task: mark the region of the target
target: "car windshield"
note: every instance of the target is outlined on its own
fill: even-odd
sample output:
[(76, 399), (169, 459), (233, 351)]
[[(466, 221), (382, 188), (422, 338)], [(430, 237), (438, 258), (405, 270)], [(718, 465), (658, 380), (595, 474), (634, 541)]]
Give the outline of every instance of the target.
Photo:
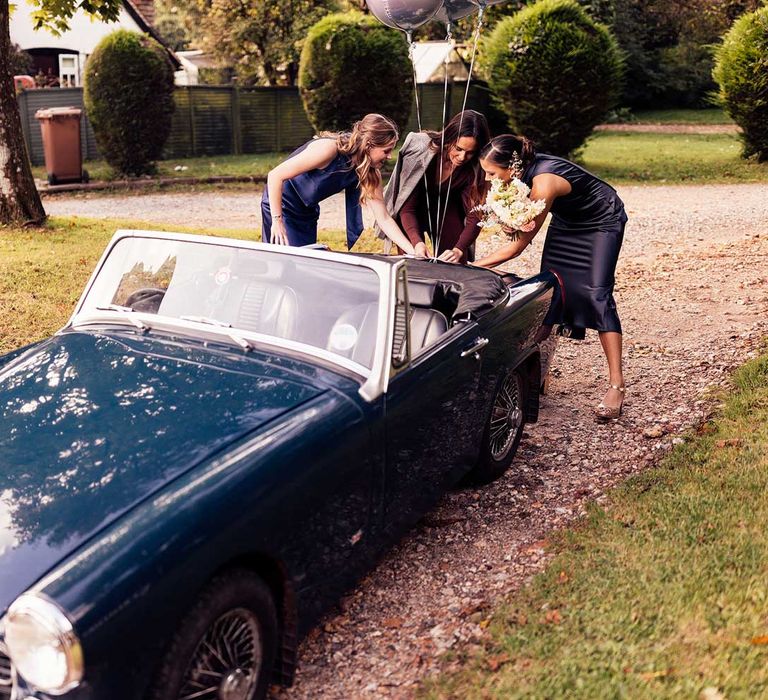
[(370, 368), (376, 343), (379, 292), (379, 278), (374, 270), (359, 265), (264, 250), (180, 240), (130, 237), (118, 241), (108, 255), (79, 311), (79, 315), (112, 311), (134, 318), (134, 311), (201, 323), (233, 335), (255, 333), (322, 349)]

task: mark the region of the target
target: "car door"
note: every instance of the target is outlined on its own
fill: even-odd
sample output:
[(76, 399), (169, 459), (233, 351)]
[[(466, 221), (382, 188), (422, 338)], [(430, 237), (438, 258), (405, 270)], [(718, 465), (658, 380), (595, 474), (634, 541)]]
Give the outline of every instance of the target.
[(390, 381), (386, 395), (386, 460), (384, 493), (385, 501), (384, 512), (386, 530), (396, 530), (413, 521), (434, 503), (446, 487), (471, 468), (477, 458), (481, 435), (486, 416), (478, 391), (482, 367), (482, 353), (487, 340), (481, 336), (476, 322), (472, 321), (453, 327), (433, 346), (415, 354)]

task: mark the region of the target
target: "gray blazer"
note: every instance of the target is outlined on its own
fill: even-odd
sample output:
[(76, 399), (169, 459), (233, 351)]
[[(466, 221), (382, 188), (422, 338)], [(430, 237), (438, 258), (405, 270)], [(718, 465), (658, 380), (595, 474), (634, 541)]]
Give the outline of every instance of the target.
[[(428, 134), (420, 132), (410, 132), (407, 136), (400, 151), (392, 174), (384, 191), (384, 202), (389, 213), (396, 219), (405, 203), (415, 189), (423, 180), (425, 172), (437, 153), (431, 146), (431, 139)], [(376, 232), (379, 238), (387, 238), (377, 225)]]

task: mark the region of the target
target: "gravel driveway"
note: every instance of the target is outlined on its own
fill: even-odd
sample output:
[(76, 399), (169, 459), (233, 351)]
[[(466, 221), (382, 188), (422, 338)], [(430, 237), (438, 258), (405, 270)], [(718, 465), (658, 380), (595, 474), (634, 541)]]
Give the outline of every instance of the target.
[[(548, 558), (547, 534), (582, 515), (586, 501), (600, 500), (606, 489), (653, 463), (680, 438), (678, 433), (701, 422), (712, 410), (709, 388), (727, 383), (729, 371), (752, 354), (768, 331), (768, 188), (765, 184), (620, 188), (630, 217), (618, 270), (616, 295), (625, 333), (627, 396), (624, 416), (612, 425), (596, 425), (590, 411), (607, 387), (597, 334), (589, 334), (586, 342), (560, 341), (549, 394), (543, 397), (540, 422), (527, 428), (517, 459), (505, 477), (485, 488), (452, 492), (361, 582), (302, 644), (297, 684), (289, 691), (276, 691), (274, 696), (285, 700), (410, 697), (419, 680), (441, 665), (440, 656), (448, 649), (467, 651), (482, 642), (488, 610), (540, 570)], [(103, 206), (114, 217), (133, 211), (137, 217), (174, 222), (229, 222), (237, 226), (257, 225), (255, 196), (208, 194), (46, 199), (49, 212), (94, 216)], [(523, 275), (536, 271), (543, 241), (539, 240), (509, 268)], [(330, 206), (326, 225), (341, 226), (338, 202)]]

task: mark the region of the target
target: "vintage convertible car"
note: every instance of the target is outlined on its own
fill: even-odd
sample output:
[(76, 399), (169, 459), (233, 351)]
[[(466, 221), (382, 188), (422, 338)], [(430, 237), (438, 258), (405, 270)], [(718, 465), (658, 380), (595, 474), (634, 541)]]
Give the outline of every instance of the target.
[(525, 280), (505, 279), (491, 271), (411, 259), (288, 248), (217, 238), (145, 231), (119, 231), (111, 241), (66, 327), (49, 339), (0, 357), (0, 698), (243, 700), (264, 696), (269, 682), (291, 682), (298, 640), (328, 604), (449, 487), (464, 477), (487, 482), (509, 467), (526, 421), (536, 421), (541, 379), (547, 360), (534, 337), (558, 287), (550, 272)]

